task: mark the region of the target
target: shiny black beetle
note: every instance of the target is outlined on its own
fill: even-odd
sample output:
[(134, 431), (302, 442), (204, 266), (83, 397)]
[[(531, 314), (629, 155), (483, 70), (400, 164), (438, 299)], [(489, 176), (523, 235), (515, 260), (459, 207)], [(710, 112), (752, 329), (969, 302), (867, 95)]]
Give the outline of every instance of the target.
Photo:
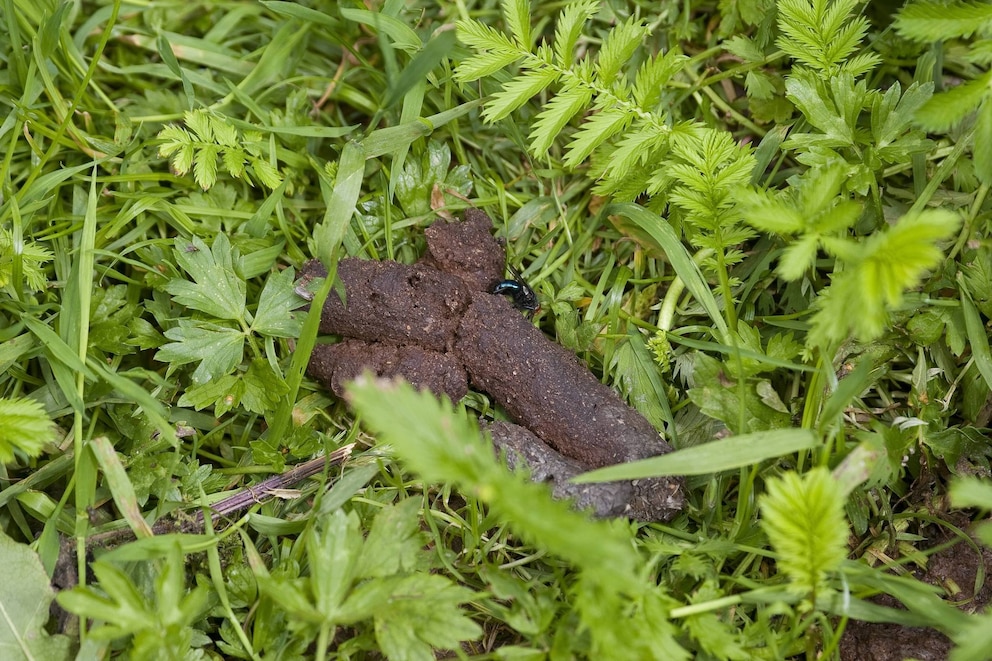
[(512, 300), (514, 306), (518, 309), (526, 312), (529, 317), (533, 317), (541, 308), (535, 291), (528, 285), (519, 272), (512, 266), (508, 266), (514, 278), (503, 280), (494, 285), (491, 290), (492, 294), (509, 296)]

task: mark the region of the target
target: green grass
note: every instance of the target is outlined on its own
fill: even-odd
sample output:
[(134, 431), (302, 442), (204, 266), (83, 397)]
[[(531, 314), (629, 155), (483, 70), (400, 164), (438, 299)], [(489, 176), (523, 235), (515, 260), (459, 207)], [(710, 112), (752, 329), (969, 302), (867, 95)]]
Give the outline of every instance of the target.
[[(968, 614), (953, 607), (954, 596), (906, 575), (949, 541), (971, 544), (966, 524), (990, 510), (988, 404), (992, 390), (992, 246), (990, 242), (992, 10), (984, 3), (916, 0), (903, 9), (843, 0), (527, 3), (121, 2), (66, 4), (4, 0), (0, 8), (0, 554), (14, 576), (0, 591), (9, 626), (0, 630), (3, 658), (67, 658), (70, 651), (126, 658), (433, 658), (440, 650), (462, 658), (730, 659), (835, 658), (847, 623), (862, 620), (930, 627), (955, 641), (954, 660), (983, 659), (991, 643), (988, 613)], [(347, 405), (304, 376), (319, 324), (293, 286), (296, 269), (313, 256), (333, 271), (342, 256), (413, 262), (424, 250), (423, 228), (472, 206), (484, 209), (543, 303), (538, 325), (638, 408), (682, 452), (602, 472), (619, 476), (686, 474), (687, 507), (667, 524), (588, 520), (498, 464), (474, 420), (494, 406), (482, 393), (452, 405), (399, 386), (355, 385)], [(348, 463), (200, 534), (149, 535), (154, 521), (215, 502), (295, 464), (355, 441)], [(81, 586), (58, 595), (59, 604), (82, 618), (59, 633), (46, 615), (62, 540), (76, 551)], [(138, 541), (98, 552), (87, 572), (87, 537), (128, 528)], [(330, 278), (313, 286), (313, 308), (336, 294)], [(879, 606), (878, 594), (892, 595), (905, 609)], [(980, 543), (992, 543), (987, 522), (973, 530)]]

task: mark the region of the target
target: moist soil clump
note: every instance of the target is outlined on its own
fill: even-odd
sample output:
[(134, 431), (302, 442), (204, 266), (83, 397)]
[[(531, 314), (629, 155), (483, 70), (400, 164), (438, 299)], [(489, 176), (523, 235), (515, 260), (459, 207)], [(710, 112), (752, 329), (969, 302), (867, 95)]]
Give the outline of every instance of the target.
[[(526, 464), (535, 480), (551, 482), (554, 495), (570, 499), (602, 516), (626, 516), (647, 521), (669, 520), (683, 508), (685, 487), (679, 477), (593, 485), (568, 484), (569, 477), (591, 469), (644, 458), (672, 451), (651, 424), (583, 366), (573, 354), (551, 341), (505, 298), (491, 293), (504, 274), (505, 250), (492, 235), (492, 221), (481, 211), (468, 210), (462, 222), (439, 221), (426, 230), (428, 253), (415, 265), (347, 259), (340, 260), (337, 272), (344, 290), (344, 299), (332, 293), (322, 310), (321, 331), (344, 336), (343, 343), (316, 348), (308, 372), (340, 396), (342, 384), (368, 369), (378, 376), (401, 376), (416, 385), (457, 400), (464, 394), (464, 377), (470, 387), (487, 393), (507, 411), (517, 425), (494, 424), (488, 427), (498, 450), (505, 450), (512, 465)], [(327, 275), (319, 262), (306, 263), (301, 274), (305, 278)]]

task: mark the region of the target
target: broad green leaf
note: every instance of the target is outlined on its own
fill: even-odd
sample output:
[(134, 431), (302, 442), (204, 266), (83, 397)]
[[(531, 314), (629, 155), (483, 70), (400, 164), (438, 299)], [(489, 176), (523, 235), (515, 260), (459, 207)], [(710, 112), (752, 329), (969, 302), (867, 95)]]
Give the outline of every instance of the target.
[(414, 498), (408, 498), (400, 502), (381, 510), (376, 516), (367, 537), (363, 551), (356, 564), (355, 571), (356, 578), (383, 577), (415, 569), (423, 544), (420, 533), (419, 510), (422, 500)]
[(282, 376), (275, 371), (265, 358), (256, 358), (251, 363), (248, 370), (242, 377), (244, 391), (242, 395), (241, 402), (245, 409), (254, 413), (270, 416), (275, 410), (282, 397), (288, 393), (288, 386)]
[(295, 272), (291, 267), (274, 274), (269, 275), (259, 299), (259, 303), (251, 325), (252, 330), (260, 334), (275, 337), (295, 338), (299, 336), (302, 321), (294, 311), (306, 302), (295, 292), (294, 285)]
[(401, 100), (415, 86), (427, 79), (430, 74), (450, 53), (455, 43), (455, 31), (443, 31), (433, 37), (414, 57), (395, 80), (391, 82), (390, 86), (382, 103), (382, 108), (391, 108)]
[(632, 329), (627, 333), (627, 341), (619, 344), (613, 354), (610, 369), (617, 377), (621, 391), (633, 407), (650, 421), (655, 428), (660, 431), (669, 430), (674, 431), (674, 419), (658, 366), (651, 355), (640, 332)]
[(695, 386), (688, 391), (689, 398), (707, 415), (724, 422), (734, 433), (739, 434), (785, 428), (790, 425), (790, 415), (768, 405), (758, 388), (760, 381), (751, 379), (730, 378), (731, 369), (712, 357), (700, 354), (696, 357), (693, 375)]
[(385, 655), (392, 661), (431, 661), (436, 658), (434, 649), (456, 649), (463, 641), (479, 639), (483, 632), (482, 628), (472, 620), (460, 606), (476, 597), (471, 589), (457, 585), (445, 577), (423, 572), (389, 580), (390, 595), (377, 610), (374, 618), (376, 639)]
[(988, 334), (968, 290), (963, 281), (963, 277), (959, 275), (958, 280), (961, 287), (961, 303), (970, 347), (973, 354), (976, 366), (989, 388), (992, 388), (992, 350), (990, 350)]
[(240, 404), (245, 390), (244, 382), (240, 375), (229, 374), (198, 384), (191, 384), (183, 393), (178, 402), (179, 407), (192, 407), (198, 411), (210, 406), (214, 406), (214, 416), (219, 418)]
[(174, 252), (177, 262), (195, 282), (179, 279), (170, 280), (164, 287), (173, 296), (176, 302), (190, 308), (204, 312), (218, 319), (239, 320), (245, 315), (246, 284), (235, 269), (236, 263), (233, 249), (226, 235), (220, 232), (215, 239), (211, 249), (196, 235), (188, 241), (176, 238)]
[(354, 579), (354, 566), (358, 560), (364, 542), (357, 517), (354, 513), (347, 514), (341, 510), (335, 510), (322, 519), (320, 527), (312, 528), (307, 539), (307, 553), (311, 563), (310, 585), (316, 602), (317, 611), (328, 621), (333, 623), (339, 621), (344, 614), (343, 605)]
[(338, 10), (344, 19), (366, 25), (370, 27), (377, 32), (381, 32), (392, 40), (393, 46), (409, 53), (415, 53), (423, 47), (423, 43), (415, 31), (404, 22), (394, 17), (382, 13), (348, 7), (339, 7)]
[(4, 578), (0, 583), (0, 658), (11, 661), (28, 661), (40, 659), (55, 661), (72, 659), (70, 638), (63, 635), (49, 635), (45, 625), (49, 618), (49, 607), (55, 595), (38, 554), (25, 545), (18, 543), (0, 531), (0, 564), (3, 568)]
[(195, 362), (201, 362), (192, 375), (194, 384), (202, 384), (230, 373), (242, 361), (245, 337), (243, 332), (213, 323), (181, 319), (177, 327), (164, 332), (167, 338), (174, 341), (163, 346), (156, 354), (155, 359), (164, 362), (180, 365)]

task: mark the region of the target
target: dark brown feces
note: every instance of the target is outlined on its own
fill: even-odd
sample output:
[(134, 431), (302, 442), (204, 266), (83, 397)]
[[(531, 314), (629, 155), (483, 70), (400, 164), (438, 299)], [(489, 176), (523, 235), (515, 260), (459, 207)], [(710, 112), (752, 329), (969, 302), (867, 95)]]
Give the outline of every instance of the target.
[[(543, 335), (506, 298), (490, 293), (503, 274), (505, 251), (491, 235), (491, 220), (478, 210), (468, 210), (464, 222), (438, 222), (427, 229), (428, 254), (416, 265), (343, 259), (337, 269), (347, 297), (344, 304), (333, 291), (323, 311), (321, 331), (361, 340), (360, 345), (347, 340), (345, 348), (319, 347), (311, 360), (310, 373), (340, 393), (341, 383), (368, 368), (380, 376), (400, 375), (417, 385), (456, 399), (460, 396), (463, 370), (473, 388), (488, 393), (520, 426), (495, 423), (488, 428), (495, 444), (511, 457), (511, 463), (525, 462), (536, 480), (551, 482), (555, 496), (568, 498), (602, 516), (622, 515), (646, 521), (669, 519), (682, 509), (684, 498), (682, 479), (666, 478), (592, 485), (573, 485), (567, 480), (582, 471), (653, 456), (672, 450), (650, 423), (581, 365), (575, 356)], [(320, 263), (311, 262), (304, 266), (303, 275), (325, 275)]]

